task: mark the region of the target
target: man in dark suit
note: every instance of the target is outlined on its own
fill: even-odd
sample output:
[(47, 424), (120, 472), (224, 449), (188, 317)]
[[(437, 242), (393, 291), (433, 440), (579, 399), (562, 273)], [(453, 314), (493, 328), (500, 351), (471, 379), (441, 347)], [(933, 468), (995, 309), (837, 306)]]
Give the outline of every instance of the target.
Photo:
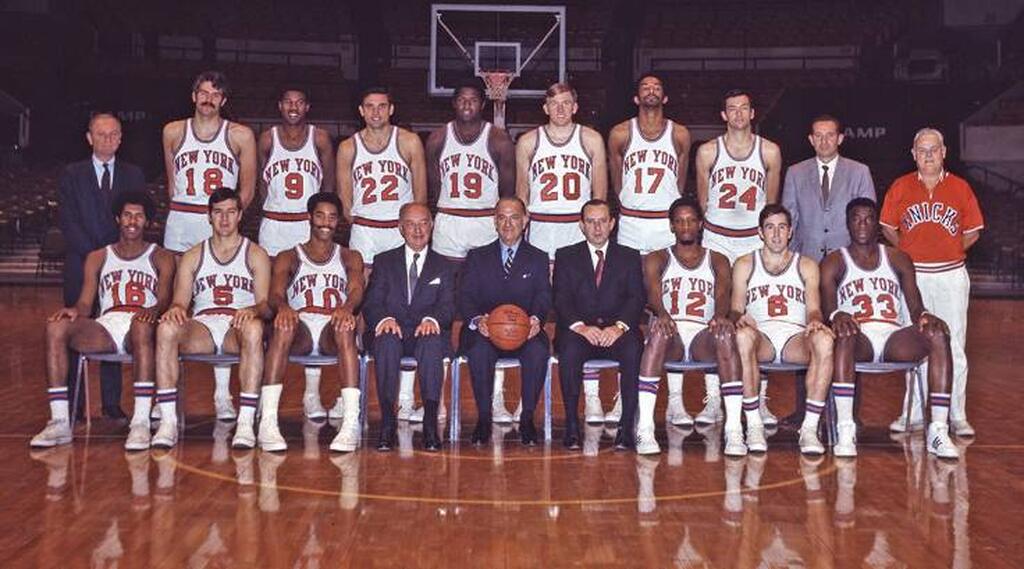
[[(114, 195), (130, 190), (144, 190), (145, 181), (142, 171), (134, 165), (115, 158), (121, 141), (121, 125), (117, 117), (108, 113), (97, 113), (90, 119), (86, 138), (93, 150), (91, 158), (67, 165), (58, 183), (59, 223), (67, 245), (67, 252), (64, 264), (64, 277), (63, 290), (65, 307), (75, 306), (82, 289), (84, 261), (88, 253), (118, 240), (119, 231), (111, 212)], [(101, 383), (103, 414), (110, 418), (125, 420), (126, 416), (120, 408), (121, 386), (121, 365), (104, 363), (101, 367)], [(69, 385), (73, 385), (74, 366), (69, 366)], [(77, 361), (77, 354), (69, 353), (70, 361)]]
[[(548, 339), (542, 328), (552, 303), (547, 254), (522, 240), (528, 217), (526, 206), (516, 197), (506, 197), (499, 200), (495, 208), (495, 224), (499, 239), (493, 243), (470, 251), (462, 268), (462, 280), (459, 296), (459, 311), (466, 324), (462, 338), (462, 349), (467, 358), (472, 377), (474, 397), (478, 411), (478, 422), (471, 438), (472, 444), (487, 444), (491, 436), (491, 404), (495, 365), (498, 357), (516, 357), (521, 364), (523, 409), (520, 420), (520, 434), (523, 445), (537, 444), (537, 432), (532, 419), (545, 378), (550, 350)], [(489, 341), (487, 315), (496, 307), (503, 304), (514, 304), (524, 309), (530, 316), (530, 330), (527, 342), (517, 350), (505, 352), (500, 350)]]
[(619, 362), (622, 405), (622, 413), (615, 445), (620, 448), (630, 448), (633, 440), (633, 428), (637, 404), (639, 366), (643, 348), (639, 325), (645, 302), (641, 261), (639, 251), (608, 241), (615, 224), (607, 201), (593, 198), (584, 205), (581, 212), (580, 226), (586, 238), (584, 242), (557, 249), (554, 268), (554, 304), (557, 317), (556, 349), (559, 359), (559, 373), (566, 415), (565, 446), (572, 450), (580, 449), (580, 433), (577, 410), (581, 387), (584, 361), (595, 358), (608, 359)]
[(454, 315), (455, 268), (452, 263), (428, 247), (434, 224), (430, 212), (423, 203), (407, 203), (400, 209), (399, 228), (405, 241), (405, 245), (376, 255), (363, 307), (370, 347), (375, 360), (378, 397), (383, 419), (377, 451), (390, 451), (397, 443), (397, 419), (395, 405), (398, 396), (400, 361), (403, 356), (415, 356), (420, 377), (420, 390), (424, 405), (424, 449), (433, 453), (442, 449), (438, 431), (438, 410), (444, 374), (443, 359), (450, 350), (450, 330)]

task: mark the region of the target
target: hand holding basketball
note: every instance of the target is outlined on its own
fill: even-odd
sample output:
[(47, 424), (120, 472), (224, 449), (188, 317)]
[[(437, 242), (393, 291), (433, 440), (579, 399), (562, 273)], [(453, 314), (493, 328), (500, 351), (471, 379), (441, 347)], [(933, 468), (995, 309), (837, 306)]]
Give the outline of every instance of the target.
[(494, 345), (501, 350), (506, 351), (516, 350), (524, 344), (529, 337), (531, 329), (530, 316), (521, 308), (512, 304), (503, 304), (493, 309), (486, 317), (487, 327), (489, 338)]

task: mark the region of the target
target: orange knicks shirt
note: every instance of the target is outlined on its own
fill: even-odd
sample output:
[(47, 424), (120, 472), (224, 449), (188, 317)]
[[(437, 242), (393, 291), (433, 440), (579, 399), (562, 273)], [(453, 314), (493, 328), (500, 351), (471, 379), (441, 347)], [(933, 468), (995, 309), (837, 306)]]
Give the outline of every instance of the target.
[(964, 179), (946, 172), (931, 194), (919, 178), (916, 171), (896, 179), (885, 196), (880, 221), (883, 226), (899, 231), (899, 249), (907, 253), (915, 263), (962, 263), (966, 256), (962, 243), (962, 234), (983, 229), (984, 222), (977, 200), (969, 184)]

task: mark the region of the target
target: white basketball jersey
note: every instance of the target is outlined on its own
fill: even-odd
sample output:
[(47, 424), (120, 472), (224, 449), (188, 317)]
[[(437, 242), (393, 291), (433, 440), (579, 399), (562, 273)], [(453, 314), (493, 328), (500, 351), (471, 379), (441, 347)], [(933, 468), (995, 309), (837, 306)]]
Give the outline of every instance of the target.
[(239, 160), (228, 144), (227, 135), (230, 123), (226, 119), (222, 120), (220, 129), (211, 141), (201, 141), (193, 131), (192, 119), (186, 119), (184, 139), (174, 158), (174, 191), (172, 202), (201, 206), (204, 214), (208, 205), (208, 198), (217, 188), (224, 187), (237, 188)]
[(156, 248), (156, 244), (151, 244), (143, 253), (131, 259), (124, 259), (118, 256), (112, 245), (107, 245), (105, 258), (100, 271), (98, 287), (100, 314), (115, 310), (135, 311), (146, 308), (151, 308), (157, 306), (157, 293), (158, 273), (152, 261), (152, 255)]
[(799, 271), (800, 255), (794, 252), (788, 266), (780, 274), (770, 274), (764, 266), (760, 250), (754, 250), (753, 255), (753, 266), (747, 287), (746, 300), (746, 312), (758, 323), (771, 320), (782, 321), (803, 326), (806, 325), (806, 289)]
[(321, 264), (309, 258), (301, 245), (294, 247), (299, 260), (299, 266), (287, 289), (287, 295), (289, 306), (296, 311), (329, 314), (336, 308), (344, 304), (347, 299), (347, 290), (346, 269), (341, 256), (341, 247), (335, 244), (328, 260)]
[(193, 284), (193, 315), (199, 315), (206, 313), (222, 313), (229, 314), (238, 309), (253, 306), (255, 302), (253, 274), (247, 262), (250, 243), (248, 239), (243, 237), (241, 243), (231, 259), (224, 263), (217, 260), (212, 251), (211, 239), (203, 242), (200, 264), (196, 271)]
[(354, 136), (355, 153), (352, 170), (353, 196), (352, 216), (381, 221), (394, 221), (398, 219), (401, 206), (413, 200), (411, 170), (398, 151), (398, 127), (392, 126), (388, 142), (380, 152), (374, 153), (367, 149), (358, 131)]
[(619, 197), (622, 208), (650, 212), (664, 212), (668, 210), (675, 199), (680, 197), (678, 186), (678, 164), (677, 155), (672, 136), (673, 130), (673, 122), (667, 119), (663, 133), (653, 140), (645, 138), (639, 128), (637, 118), (630, 120), (630, 137), (628, 146), (624, 154), (621, 176), (622, 183)]
[(298, 150), (287, 150), (281, 143), (276, 126), (271, 128), (272, 148), (270, 156), (261, 173), (261, 178), (268, 190), (263, 206), (264, 213), (278, 213), (305, 214), (309, 197), (320, 191), (323, 175), (322, 167), (315, 145), (315, 126), (309, 125), (305, 141)]
[(690, 269), (681, 264), (670, 248), (666, 249), (669, 259), (662, 276), (662, 301), (663, 305), (675, 321), (686, 321), (707, 324), (715, 314), (715, 275), (712, 267), (710, 250), (705, 250), (703, 258), (695, 269)]
[(591, 199), (592, 163), (582, 145), (581, 136), (582, 127), (574, 124), (574, 129), (567, 142), (557, 145), (550, 140), (544, 127), (537, 127), (537, 145), (529, 167), (529, 213), (570, 215), (578, 216), (583, 204)]
[(766, 204), (766, 169), (761, 155), (762, 149), (762, 137), (755, 135), (752, 149), (748, 156), (741, 159), (734, 158), (728, 153), (723, 135), (716, 139), (717, 149), (717, 156), (711, 171), (708, 185), (709, 189), (706, 215), (706, 223), (723, 229), (743, 232), (752, 235), (756, 234), (759, 214)]
[(879, 244), (879, 264), (877, 268), (870, 270), (863, 269), (854, 262), (846, 247), (840, 249), (846, 266), (845, 272), (837, 291), (837, 306), (838, 310), (851, 314), (857, 322), (883, 322), (902, 326), (906, 324), (903, 318), (905, 302), (899, 279), (891, 266), (884, 246)]
[(440, 182), (439, 208), (466, 209), (489, 209), (495, 206), (499, 197), (498, 172), (497, 165), (490, 153), (488, 145), (491, 123), (485, 122), (476, 139), (466, 144), (460, 143), (452, 122), (446, 125), (445, 142), (439, 160)]

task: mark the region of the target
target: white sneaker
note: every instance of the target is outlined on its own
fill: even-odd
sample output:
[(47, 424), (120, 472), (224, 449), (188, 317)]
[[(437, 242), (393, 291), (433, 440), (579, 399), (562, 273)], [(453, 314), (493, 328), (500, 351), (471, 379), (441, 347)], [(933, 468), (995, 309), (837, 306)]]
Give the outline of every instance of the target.
[(33, 437), (30, 442), (30, 447), (39, 448), (46, 448), (72, 443), (72, 433), (70, 427), (69, 420), (56, 419), (48, 422), (42, 431)]
[(237, 424), (234, 436), (231, 445), (233, 449), (246, 450), (254, 448), (256, 444), (256, 437), (252, 422), (245, 421)]
[(645, 455), (658, 454), (661, 452), (660, 447), (655, 437), (653, 428), (646, 428), (644, 429), (638, 429), (636, 433), (636, 453), (639, 455)]
[[(399, 401), (397, 415), (397, 420), (402, 421), (411, 421), (410, 417), (415, 413), (415, 400), (403, 399), (400, 398)], [(420, 421), (422, 421), (421, 417)]]
[(856, 423), (840, 423), (838, 426), (837, 441), (833, 449), (834, 456), (844, 458), (852, 458), (857, 456), (856, 441)]
[(151, 440), (151, 447), (158, 448), (164, 448), (168, 449), (173, 448), (176, 444), (178, 436), (178, 428), (176, 420), (163, 420)]
[(322, 419), (327, 417), (327, 412), (321, 403), (319, 393), (305, 393), (303, 399), (304, 414), (308, 419)]
[(763, 424), (757, 425), (752, 425), (748, 424), (746, 434), (746, 441), (747, 447), (750, 452), (755, 452), (762, 453), (767, 451), (767, 443), (765, 435), (765, 427)]
[(521, 415), (523, 410), (523, 406), (522, 399), (520, 399), (517, 406), (515, 410), (512, 414), (512, 421), (516, 424), (520, 423)]
[(799, 436), (799, 443), (801, 454), (819, 455), (824, 453), (825, 449), (818, 436), (816, 429), (805, 429), (801, 428)]
[(725, 442), (724, 453), (727, 456), (738, 457), (747, 456), (748, 448), (745, 442), (743, 433), (741, 429), (732, 429), (724, 432), (724, 438)]
[(774, 427), (778, 425), (778, 418), (769, 410), (767, 403), (769, 399), (767, 396), (762, 395), (759, 404), (759, 410), (763, 425), (770, 427)]
[(347, 420), (343, 422), (337, 434), (331, 443), (329, 447), (331, 451), (340, 452), (352, 452), (356, 450), (360, 443), (360, 437), (358, 419), (354, 420)]
[(692, 426), (695, 423), (693, 417), (689, 415), (685, 409), (681, 393), (676, 394), (669, 394), (665, 417), (667, 423), (680, 427)]
[(599, 396), (595, 394), (586, 396), (585, 403), (584, 417), (587, 424), (600, 424), (604, 422), (605, 416), (603, 410), (601, 401)]
[(500, 398), (496, 397), (492, 404), (492, 422), (500, 424), (509, 424), (513, 423), (513, 416), (509, 412), (505, 406), (503, 397)]
[[(621, 420), (622, 408), (621, 395), (617, 391), (612, 408), (604, 417), (604, 423), (617, 423)], [(652, 439), (653, 441), (653, 434)]]
[(958, 420), (955, 419), (950, 421), (951, 429), (955, 436), (960, 437), (974, 437), (976, 434), (975, 430), (971, 424), (966, 419)]
[(275, 415), (263, 415), (260, 420), (259, 427), (258, 442), (261, 450), (271, 452), (280, 452), (287, 450), (287, 443), (280, 431), (277, 416)]
[(934, 454), (940, 458), (956, 459), (959, 458), (959, 451), (949, 437), (949, 426), (946, 424), (933, 422), (928, 426), (927, 442), (928, 452)]
[(336, 400), (334, 405), (331, 409), (327, 411), (327, 417), (329, 421), (342, 420), (344, 415), (344, 407), (342, 397), (338, 396)]
[(699, 424), (713, 424), (723, 421), (722, 403), (721, 398), (716, 396), (708, 396), (703, 399), (705, 406), (699, 414), (695, 417), (695, 422)]
[(237, 413), (234, 409), (231, 396), (229, 395), (226, 397), (221, 397), (215, 396), (214, 401), (217, 419), (221, 421), (232, 421), (237, 419)]
[[(906, 416), (902, 414), (888, 426), (891, 432), (899, 433), (908, 432), (906, 424)], [(909, 432), (915, 432), (923, 430), (925, 425), (923, 419), (918, 418), (912, 421), (910, 424)]]
[(124, 445), (124, 448), (129, 451), (136, 451), (149, 449), (151, 442), (151, 433), (149, 424), (139, 423), (134, 423), (130, 425), (130, 430)]

